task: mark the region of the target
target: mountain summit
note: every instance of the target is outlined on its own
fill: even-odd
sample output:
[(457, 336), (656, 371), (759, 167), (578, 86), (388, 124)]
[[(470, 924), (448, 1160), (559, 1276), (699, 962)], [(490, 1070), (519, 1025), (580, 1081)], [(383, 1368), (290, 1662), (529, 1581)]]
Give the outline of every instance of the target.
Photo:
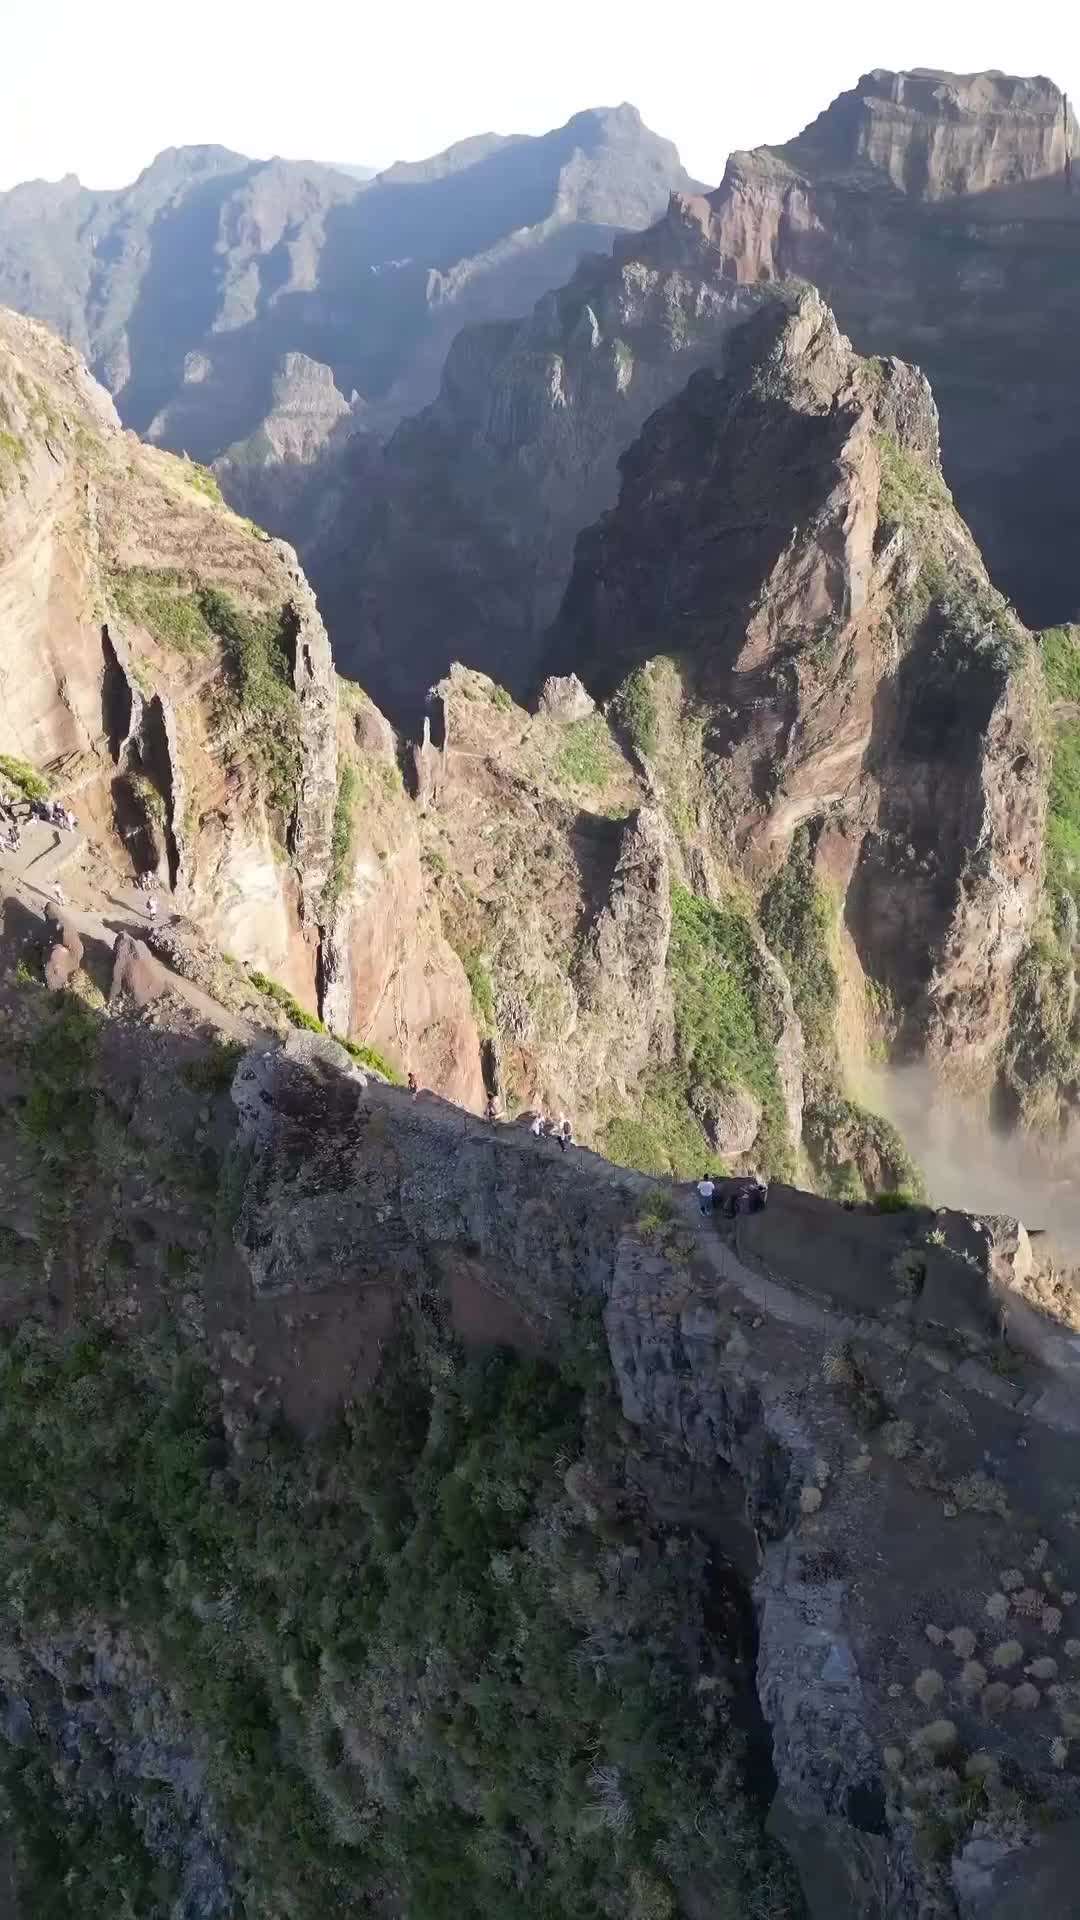
[(115, 399), (124, 423), (164, 445), (206, 461), (253, 434), (272, 407), (272, 386), (290, 352), (324, 364), (345, 400), (355, 392), (390, 422), (434, 394), (447, 344), (463, 321), (526, 309), (545, 288), (567, 277), (584, 248), (609, 245), (614, 230), (649, 225), (674, 189), (690, 185), (674, 146), (645, 127), (635, 107), (624, 105), (578, 113), (564, 126), (539, 137), (482, 135), (419, 163), (398, 163), (368, 181), (332, 167), (280, 159), (252, 160), (214, 146), (166, 149), (128, 189), (94, 193), (74, 181), (18, 187), (0, 197), (0, 299), (68, 336)]

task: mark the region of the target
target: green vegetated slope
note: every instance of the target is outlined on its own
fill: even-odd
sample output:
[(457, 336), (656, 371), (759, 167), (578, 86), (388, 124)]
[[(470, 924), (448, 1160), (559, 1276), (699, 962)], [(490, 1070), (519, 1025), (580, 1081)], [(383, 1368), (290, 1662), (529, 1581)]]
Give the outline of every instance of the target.
[(769, 980), (748, 921), (735, 907), (715, 907), (678, 884), (672, 888), (672, 929), (666, 964), (675, 1008), (675, 1058), (645, 1076), (637, 1110), (611, 1116), (603, 1132), (604, 1149), (616, 1160), (646, 1171), (690, 1178), (717, 1157), (694, 1110), (695, 1089), (722, 1090), (733, 1085), (745, 1087), (761, 1103), (762, 1121), (756, 1146), (762, 1166), (776, 1177), (791, 1173), (794, 1163), (776, 1062), (776, 1009), (769, 992)]
[[(21, 1743), (0, 1743), (2, 1812), (13, 1835), (22, 1914), (60, 1920), (165, 1920), (196, 1910), (208, 1920), (313, 1920), (401, 1910), (417, 1920), (684, 1915), (686, 1886), (706, 1888), (708, 1920), (782, 1920), (801, 1911), (784, 1863), (762, 1836), (763, 1804), (751, 1792), (742, 1732), (748, 1648), (715, 1620), (712, 1564), (703, 1541), (646, 1513), (614, 1401), (607, 1352), (591, 1309), (581, 1306), (552, 1360), (466, 1350), (447, 1334), (441, 1300), (403, 1281), (378, 1380), (319, 1437), (300, 1440), (267, 1397), (236, 1393), (236, 1365), (208, 1363), (198, 1302), (220, 1284), (214, 1249), (227, 1243), (248, 1168), (225, 1134), (235, 1049), (188, 1039), (155, 1052), (155, 1091), (170, 1124), (136, 1129), (109, 1089), (130, 1043), (78, 999), (10, 988), (3, 1050), (24, 1094), (0, 1114), (0, 1155), (18, 1168), (35, 1238), (0, 1232), (0, 1286), (7, 1302), (27, 1294), (20, 1330), (0, 1341), (0, 1607), (5, 1675), (33, 1722)], [(44, 1258), (79, 1274), (78, 1315), (67, 1334), (36, 1325)], [(163, 1237), (141, 1233), (157, 1206)], [(142, 1195), (136, 1221), (119, 1196)], [(122, 1304), (137, 1283), (141, 1313)]]
[(1032, 1128), (1054, 1130), (1075, 1103), (1080, 1059), (1080, 1023), (1077, 1018), (1075, 960), (1080, 902), (1080, 628), (1068, 626), (1049, 629), (1040, 636), (1040, 654), (1052, 753), (1046, 824), (1042, 912), (1033, 936), (1018, 965), (1014, 979), (1012, 1019), (1003, 1065), (1003, 1087), (1007, 1118)]
[[(401, 1900), (413, 1920), (606, 1915), (658, 1920), (684, 1911), (678, 1892), (692, 1875), (716, 1920), (776, 1920), (800, 1910), (784, 1864), (763, 1838), (703, 1617), (708, 1575), (699, 1541), (647, 1526), (628, 1487), (596, 1334), (586, 1322), (558, 1368), (500, 1352), (468, 1357), (423, 1316), (396, 1329), (378, 1388), (319, 1445), (301, 1448), (281, 1426), (263, 1424), (240, 1436), (216, 1380), (161, 1342), (123, 1343), (88, 1330), (63, 1342), (28, 1329), (0, 1357), (0, 1566), (6, 1611), (28, 1641), (87, 1634), (94, 1620), (129, 1634), (126, 1685), (104, 1689), (104, 1725), (48, 1753), (34, 1743), (2, 1749), (4, 1804), (17, 1825), (20, 1890), (26, 1913), (94, 1920), (171, 1915), (185, 1862), (185, 1811), (166, 1785), (113, 1767), (110, 1746), (167, 1733), (160, 1712), (193, 1747), (223, 1840), (216, 1914), (304, 1917), (378, 1912)], [(35, 1668), (33, 1708), (61, 1710), (48, 1677)]]
[(786, 861), (766, 889), (761, 902), (761, 927), (769, 948), (785, 969), (805, 1040), (803, 1140), (816, 1186), (836, 1199), (860, 1202), (873, 1192), (900, 1192), (916, 1197), (923, 1193), (922, 1180), (895, 1127), (848, 1096), (837, 1056), (836, 1023), (839, 1006), (836, 906), (813, 869), (813, 830), (806, 825), (796, 831)]

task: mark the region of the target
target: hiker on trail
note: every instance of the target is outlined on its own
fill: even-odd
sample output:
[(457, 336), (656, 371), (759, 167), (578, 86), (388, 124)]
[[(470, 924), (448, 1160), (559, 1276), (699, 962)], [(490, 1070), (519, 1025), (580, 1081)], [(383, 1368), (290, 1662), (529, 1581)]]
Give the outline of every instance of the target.
[(573, 1142), (573, 1133), (570, 1121), (564, 1118), (558, 1133), (559, 1144), (562, 1151)]
[(152, 894), (148, 897), (146, 910), (150, 919), (156, 919), (158, 912), (158, 903), (156, 897)]
[(546, 1125), (545, 1118), (542, 1113), (537, 1113), (534, 1118), (531, 1124), (530, 1130), (533, 1136), (538, 1139), (544, 1136)]
[(407, 1087), (413, 1101), (417, 1099), (419, 1091), (418, 1081), (414, 1071), (409, 1070), (407, 1077)]
[(53, 882), (51, 888), (52, 895), (57, 905), (64, 908), (67, 904), (67, 898), (62, 887), (59, 882)]
[(496, 1123), (498, 1116), (494, 1097), (489, 1095), (484, 1112), (484, 1119), (490, 1123)]
[(715, 1184), (708, 1172), (704, 1171), (697, 1185), (697, 1190), (699, 1197), (699, 1205), (702, 1216), (711, 1216), (713, 1209), (713, 1200), (715, 1192)]

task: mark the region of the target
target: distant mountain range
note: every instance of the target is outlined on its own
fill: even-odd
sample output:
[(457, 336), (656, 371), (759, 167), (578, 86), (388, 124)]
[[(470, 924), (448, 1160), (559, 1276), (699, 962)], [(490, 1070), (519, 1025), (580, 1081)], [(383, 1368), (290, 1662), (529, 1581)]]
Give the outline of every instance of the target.
[(520, 696), (529, 692), (571, 571), (575, 536), (618, 498), (620, 459), (648, 416), (703, 366), (723, 372), (733, 327), (783, 282), (817, 284), (860, 353), (901, 357), (925, 370), (941, 413), (943, 470), (985, 553), (991, 575), (1033, 627), (1071, 618), (1080, 606), (1080, 383), (1076, 376), (1076, 314), (1080, 307), (1080, 192), (1069, 193), (1066, 154), (1080, 150), (1080, 134), (1059, 88), (1046, 79), (875, 70), (842, 95), (802, 134), (784, 146), (732, 154), (723, 182), (711, 195), (676, 196), (652, 229), (624, 236), (604, 259), (591, 257), (519, 322), (467, 327), (452, 344), (438, 400), (401, 425), (381, 450), (364, 435), (328, 448), (296, 497), (272, 488), (300, 477), (297, 468), (266, 470), (245, 509), (298, 540), (344, 670), (356, 674), (401, 722), (455, 658), (489, 672)]
[(583, 250), (609, 247), (615, 230), (647, 226), (662, 211), (671, 190), (690, 186), (674, 145), (645, 128), (635, 107), (577, 113), (565, 126), (540, 137), (481, 135), (422, 162), (398, 162), (372, 179), (365, 168), (283, 160), (258, 161), (212, 145), (162, 152), (129, 188), (92, 192), (71, 175), (56, 183), (30, 182), (0, 196), (0, 301), (52, 325), (84, 353), (129, 427), (205, 462), (254, 434), (273, 405), (285, 355), (300, 354), (328, 369), (340, 401), (386, 425), (435, 394), (448, 341), (463, 321), (524, 311), (545, 289), (566, 279)]

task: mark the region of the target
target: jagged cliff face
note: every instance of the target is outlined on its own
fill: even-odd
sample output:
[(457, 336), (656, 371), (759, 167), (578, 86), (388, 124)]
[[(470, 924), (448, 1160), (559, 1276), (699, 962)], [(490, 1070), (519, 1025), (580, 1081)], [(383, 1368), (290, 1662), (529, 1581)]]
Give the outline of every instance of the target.
[(823, 835), (819, 862), (839, 901), (865, 974), (890, 998), (899, 1047), (929, 1048), (948, 1072), (978, 1082), (992, 1076), (1008, 1018), (1010, 976), (1038, 913), (1046, 774), (1032, 644), (994, 589), (939, 476), (936, 411), (924, 379), (896, 362), (860, 362), (816, 295), (803, 295), (790, 313), (772, 306), (734, 338), (726, 377), (703, 373), (653, 417), (625, 459), (619, 506), (579, 541), (575, 570), (546, 663), (557, 673), (573, 660), (591, 689), (608, 697), (662, 653), (672, 657), (682, 689), (666, 756), (670, 780), (686, 795), (686, 735), (696, 727), (698, 768), (690, 798), (695, 825), (707, 844), (724, 846), (751, 877), (778, 861), (800, 827)]
[(517, 327), (466, 330), (454, 344), (436, 404), (400, 429), (380, 460), (366, 444), (335, 450), (290, 512), (342, 658), (398, 716), (415, 711), (424, 690), (458, 656), (517, 690), (525, 686), (568, 576), (573, 537), (617, 496), (617, 461), (654, 408), (680, 389), (697, 365), (723, 370), (729, 332), (770, 285), (789, 277), (817, 284), (860, 352), (898, 356), (926, 371), (943, 415), (945, 475), (986, 557), (992, 576), (1032, 626), (1071, 617), (1080, 594), (1074, 569), (1077, 424), (1071, 322), (1080, 295), (1075, 198), (1064, 192), (1064, 157), (1080, 140), (1058, 89), (1046, 80), (874, 72), (786, 146), (733, 155), (722, 186), (709, 197), (676, 196), (652, 230), (616, 241), (611, 260), (590, 262)]
[(554, 617), (568, 577), (574, 537), (616, 497), (618, 457), (651, 412), (703, 364), (722, 364), (728, 334), (757, 305), (758, 295), (733, 285), (710, 256), (701, 231), (708, 204), (675, 198), (661, 223), (638, 242), (617, 241), (613, 258), (588, 258), (566, 287), (544, 296), (527, 320), (464, 329), (450, 348), (437, 401), (401, 427), (379, 455), (362, 436), (332, 453), (312, 472), (300, 508), (305, 557), (333, 630), (343, 670), (358, 674), (400, 723), (413, 723), (425, 690), (459, 657), (521, 694), (530, 687), (546, 628)]
[(339, 714), (338, 688), (325, 629), (294, 554), (224, 508), (210, 475), (123, 435), (109, 401), (71, 351), (35, 323), (0, 315), (0, 591), (5, 633), (0, 751), (49, 775), (78, 813), (87, 853), (87, 905), (106, 910), (109, 893), (144, 875), (220, 950), (278, 980), (313, 1012), (326, 1000), (343, 1032), (417, 1066), (472, 1103), (480, 1099), (479, 1051), (464, 974), (420, 896), (416, 838), (383, 721), (369, 737)]
[[(1068, 339), (1080, 284), (1076, 240), (1080, 201), (1066, 190), (1065, 157), (1080, 151), (1077, 123), (1058, 88), (1045, 79), (876, 71), (864, 77), (793, 142), (732, 155), (722, 186), (710, 197), (712, 241), (733, 277), (747, 284), (796, 276), (816, 283), (860, 351), (900, 355), (925, 369), (942, 412), (947, 477), (997, 580), (1033, 626), (1071, 616), (1076, 604), (1074, 471), (1080, 434)], [(1024, 381), (1015, 379), (1017, 355), (1024, 364)]]
[[(531, 718), (488, 679), (457, 668), (438, 688), (403, 786), (394, 736), (376, 707), (335, 681), (320, 618), (291, 556), (207, 498), (204, 476), (102, 427), (85, 474), (73, 431), (71, 552), (88, 573), (82, 638), (29, 649), (57, 739), (12, 726), (9, 748), (42, 766), (65, 744), (78, 673), (85, 673), (80, 759), (57, 770), (112, 852), (157, 877), (211, 943), (282, 982), (330, 1025), (473, 1108), (485, 1097), (570, 1115), (580, 1134), (631, 1164), (688, 1174), (712, 1154), (779, 1173), (795, 1168), (805, 1135), (817, 1178), (833, 1186), (849, 1162), (861, 1191), (908, 1178), (903, 1152), (843, 1094), (844, 1065), (859, 1071), (864, 1028), (903, 1058), (929, 1053), (952, 1077), (984, 1093), (993, 1084), (1009, 1018), (1012, 973), (1036, 925), (1046, 773), (1022, 629), (992, 590), (939, 477), (935, 407), (921, 378), (899, 364), (858, 360), (815, 295), (791, 304), (749, 296), (755, 318), (727, 329), (727, 376), (702, 372), (651, 420), (625, 462), (621, 506), (584, 539), (548, 664), (580, 667), (606, 713), (572, 675), (554, 676)], [(63, 469), (42, 446), (26, 470), (12, 462), (13, 529), (33, 474), (52, 487)], [(21, 547), (10, 590), (31, 608)]]
[[(75, 180), (29, 183), (0, 196), (0, 299), (56, 327), (84, 354), (114, 396), (124, 423), (164, 445), (209, 461), (241, 441), (243, 464), (279, 463), (281, 388), (290, 386), (306, 455), (329, 431), (326, 387), (375, 408), (359, 415), (385, 426), (433, 395), (448, 342), (463, 320), (519, 311), (571, 273), (581, 250), (656, 219), (670, 189), (688, 184), (674, 146), (644, 127), (634, 107), (624, 106), (576, 114), (565, 126), (539, 138), (485, 136), (424, 163), (394, 166), (366, 181), (328, 167), (282, 160), (253, 161), (218, 147), (173, 148), (159, 155), (130, 188), (92, 193)], [(297, 354), (318, 366), (305, 401), (294, 360)]]
[(1022, 1226), (943, 1212), (851, 1213), (787, 1188), (731, 1231), (701, 1222), (688, 1197), (517, 1128), (485, 1128), (438, 1101), (362, 1082), (332, 1046), (307, 1036), (224, 1056), (186, 1026), (95, 1015), (7, 979), (0, 1078), (2, 1543), (0, 1782), (22, 1920), (76, 1898), (87, 1915), (123, 1900), (144, 1916), (347, 1915), (366, 1903), (436, 1912), (446, 1885), (478, 1915), (572, 1911), (731, 1920), (760, 1911), (783, 1920), (1008, 1920), (1036, 1888), (1048, 1920), (1065, 1920), (1075, 1903), (1077, 1690), (1075, 1284), (1038, 1259)]

